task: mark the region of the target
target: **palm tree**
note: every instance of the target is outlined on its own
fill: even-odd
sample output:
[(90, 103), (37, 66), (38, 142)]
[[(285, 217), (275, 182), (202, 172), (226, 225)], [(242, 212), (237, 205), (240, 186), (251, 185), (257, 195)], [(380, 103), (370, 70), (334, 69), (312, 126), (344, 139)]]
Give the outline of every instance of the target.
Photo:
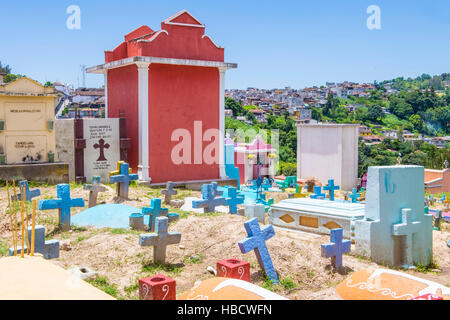
[(9, 65), (5, 65), (4, 67), (0, 61), (0, 73), (4, 73), (9, 74), (11, 73), (11, 69)]

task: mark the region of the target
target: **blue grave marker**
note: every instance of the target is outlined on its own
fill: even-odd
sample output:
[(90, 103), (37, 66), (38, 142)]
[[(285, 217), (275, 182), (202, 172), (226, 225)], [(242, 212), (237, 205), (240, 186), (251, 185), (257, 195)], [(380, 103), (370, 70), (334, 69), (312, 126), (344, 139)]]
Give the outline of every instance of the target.
[(278, 283), (278, 277), (274, 267), (268, 250), (265, 241), (271, 238), (275, 235), (274, 229), (272, 225), (268, 225), (262, 229), (260, 229), (257, 217), (244, 222), (244, 226), (248, 235), (248, 237), (238, 242), (239, 248), (242, 253), (247, 253), (254, 250), (259, 264), (262, 269), (264, 269), (267, 275), (272, 282), (273, 283)]
[(360, 197), (360, 193), (358, 193), (356, 188), (352, 188), (352, 193), (347, 196), (350, 198), (351, 198), (351, 202), (353, 203), (357, 203), (357, 199)]
[[(30, 190), (29, 187), (27, 179), (19, 182), (19, 185), (21, 189), (25, 188), (25, 197), (26, 201), (30, 202), (33, 200), (31, 199), (40, 195), (40, 190), (38, 189)], [(11, 195), (11, 200), (14, 201), (21, 201), (22, 197), (22, 195), (20, 192), (15, 199), (14, 195)]]
[(334, 183), (334, 179), (329, 179), (328, 181), (328, 185), (326, 186), (324, 186), (323, 190), (328, 191), (329, 191), (329, 197), (330, 201), (334, 201), (334, 192), (335, 190), (339, 190), (339, 186), (335, 186)]
[[(34, 253), (41, 253), (45, 259), (53, 259), (59, 257), (59, 240), (45, 240), (45, 227), (40, 225), (36, 225), (35, 230)], [(32, 227), (28, 227), (28, 239), (32, 240)], [(9, 255), (12, 256), (14, 255), (14, 248), (9, 248)], [(19, 246), (17, 249), (17, 254), (19, 255), (23, 249)], [(24, 249), (26, 252), (27, 248), (25, 245)], [(31, 247), (30, 250), (31, 253)]]
[(150, 207), (143, 207), (142, 210), (142, 214), (145, 215), (149, 215), (149, 222), (148, 226), (151, 231), (155, 230), (155, 223), (156, 219), (160, 216), (168, 216), (168, 209), (166, 208), (162, 208), (161, 205), (161, 199), (159, 198), (153, 198), (152, 200), (151, 198), (151, 203)]
[(141, 234), (139, 238), (139, 246), (154, 246), (153, 254), (154, 256), (154, 263), (160, 263), (164, 264), (166, 257), (166, 251), (167, 245), (179, 243), (181, 239), (181, 233), (168, 233), (168, 217), (158, 217), (156, 219), (155, 232), (153, 233)]
[(171, 199), (172, 195), (177, 195), (178, 191), (173, 189), (174, 183), (170, 181), (168, 183), (167, 181), (166, 189), (164, 189), (160, 192), (165, 196), (164, 202), (167, 204), (170, 204)]
[(227, 204), (225, 198), (223, 197), (215, 198), (215, 193), (213, 184), (205, 184), (201, 186), (202, 200), (196, 200), (192, 201), (192, 207), (195, 208), (202, 208), (204, 209), (204, 213), (210, 212), (214, 212), (216, 206), (225, 205)]
[(223, 195), (223, 191), (218, 190), (218, 184), (217, 182), (213, 182), (211, 183), (214, 196), (214, 197), (221, 196)]
[(53, 199), (39, 200), (38, 208), (40, 210), (59, 209), (59, 223), (63, 231), (70, 230), (71, 207), (84, 207), (85, 204), (83, 198), (70, 198), (70, 188), (69, 184), (57, 184), (57, 199)]
[(326, 194), (322, 193), (322, 187), (320, 186), (314, 186), (314, 194), (313, 194), (309, 197), (312, 199), (325, 199), (325, 195)]
[(233, 187), (229, 187), (227, 191), (228, 191), (227, 194), (226, 203), (229, 207), (229, 213), (234, 214), (238, 213), (237, 212), (237, 205), (239, 204), (243, 204), (244, 202), (244, 197), (242, 196), (238, 196), (237, 193), (237, 189)]
[(338, 270), (342, 268), (342, 254), (350, 252), (351, 248), (351, 240), (343, 240), (343, 230), (344, 229), (340, 228), (330, 230), (331, 234), (330, 239), (332, 243), (322, 244), (321, 247), (321, 253), (322, 257), (329, 258), (331, 257), (331, 262), (336, 266), (334, 267)]
[(129, 164), (127, 163), (121, 163), (120, 166), (120, 174), (111, 176), (110, 178), (110, 182), (113, 183), (118, 183), (118, 195), (119, 197), (124, 199), (128, 199), (128, 197), (129, 185), (130, 181), (138, 180), (138, 174), (130, 174), (129, 171)]

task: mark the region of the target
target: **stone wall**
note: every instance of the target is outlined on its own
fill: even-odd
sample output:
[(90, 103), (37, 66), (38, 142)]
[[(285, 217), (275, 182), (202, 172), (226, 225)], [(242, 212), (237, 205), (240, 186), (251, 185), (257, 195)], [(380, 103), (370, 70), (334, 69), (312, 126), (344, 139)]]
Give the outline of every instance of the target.
[(68, 178), (71, 182), (75, 180), (74, 139), (74, 123), (73, 119), (57, 119), (55, 122), (56, 144), (56, 150), (58, 157), (59, 161), (64, 162), (68, 164), (68, 172), (69, 178)]

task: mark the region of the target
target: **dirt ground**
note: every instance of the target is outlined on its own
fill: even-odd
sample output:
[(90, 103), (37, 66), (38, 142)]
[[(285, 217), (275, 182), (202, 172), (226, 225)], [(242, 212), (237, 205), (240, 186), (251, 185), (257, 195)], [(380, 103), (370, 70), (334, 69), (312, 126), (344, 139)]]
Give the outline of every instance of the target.
[[(88, 267), (96, 272), (97, 276), (91, 283), (119, 299), (138, 299), (137, 279), (161, 273), (169, 275), (177, 280), (177, 295), (193, 287), (195, 281), (215, 277), (206, 270), (208, 266), (216, 267), (216, 261), (228, 258), (236, 258), (249, 261), (251, 265), (252, 283), (262, 286), (290, 299), (320, 300), (325, 299), (340, 299), (335, 292), (335, 287), (353, 272), (377, 264), (351, 253), (344, 256), (345, 271), (337, 274), (330, 265), (330, 260), (321, 257), (320, 244), (329, 242), (329, 237), (275, 228), (276, 236), (266, 242), (280, 280), (280, 285), (272, 285), (264, 280), (254, 253), (241, 254), (237, 242), (247, 236), (244, 227), (245, 217), (235, 215), (214, 213), (202, 214), (181, 211), (170, 206), (169, 212), (176, 212), (180, 214), (180, 219), (170, 224), (169, 230), (182, 232), (181, 244), (168, 246), (166, 265), (152, 264), (152, 247), (139, 247), (138, 242), (140, 232), (122, 229), (112, 229), (74, 228), (67, 232), (59, 232), (57, 210), (38, 211), (37, 223), (45, 226), (47, 230), (47, 238), (61, 240), (60, 258), (51, 261), (67, 269), (75, 266)], [(416, 276), (429, 279), (450, 287), (450, 250), (446, 243), (450, 236), (450, 226), (444, 223), (443, 231), (433, 231), (433, 248), (435, 268), (420, 272), (416, 271), (407, 271)], [(0, 256), (7, 255), (7, 248), (11, 246), (11, 235), (9, 218), (6, 214), (7, 202), (6, 190), (3, 186), (0, 190)], [(122, 203), (139, 207), (150, 205), (150, 198), (160, 197), (160, 190), (141, 186), (132, 186), (130, 190), (130, 200)], [(112, 203), (115, 195), (114, 185), (107, 185), (108, 191), (99, 195), (99, 203)], [(56, 186), (40, 186), (41, 195), (38, 199), (56, 198)], [(87, 205), (88, 193), (81, 185), (71, 185), (71, 197), (84, 197)], [(182, 199), (188, 196), (200, 196), (200, 192), (180, 189), (176, 198)], [(275, 202), (287, 197), (287, 194), (278, 193)], [(72, 215), (80, 212), (84, 208), (73, 208)]]

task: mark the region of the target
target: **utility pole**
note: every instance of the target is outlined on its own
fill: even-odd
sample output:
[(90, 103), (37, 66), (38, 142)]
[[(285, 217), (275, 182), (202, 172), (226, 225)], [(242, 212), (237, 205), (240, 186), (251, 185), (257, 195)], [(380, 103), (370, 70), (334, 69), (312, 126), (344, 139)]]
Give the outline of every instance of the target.
[(86, 72), (86, 65), (83, 64), (81, 65), (80, 66), (82, 73), (82, 82), (83, 88), (86, 88), (86, 80), (85, 82), (86, 78), (85, 80)]

